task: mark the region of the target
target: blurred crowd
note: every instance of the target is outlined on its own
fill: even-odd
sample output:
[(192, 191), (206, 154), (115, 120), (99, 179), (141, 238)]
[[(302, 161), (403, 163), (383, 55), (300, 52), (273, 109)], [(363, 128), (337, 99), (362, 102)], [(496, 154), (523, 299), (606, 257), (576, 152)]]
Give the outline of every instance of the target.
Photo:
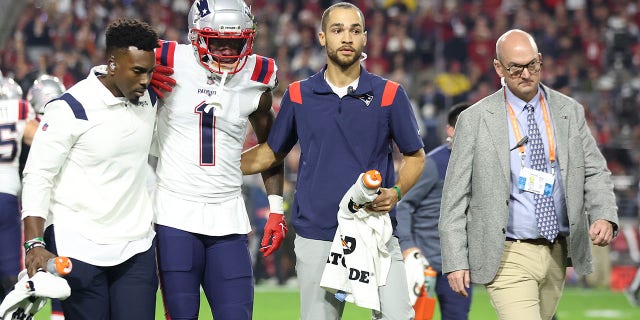
[[(614, 177), (620, 209), (620, 217), (638, 218), (638, 181), (640, 157), (640, 116), (638, 110), (640, 95), (640, 1), (616, 0), (351, 0), (365, 12), (368, 39), (364, 63), (367, 69), (402, 84), (411, 98), (420, 123), (427, 151), (443, 143), (445, 110), (453, 104), (463, 101), (475, 102), (496, 90), (501, 84), (492, 67), (496, 38), (508, 29), (520, 28), (534, 35), (543, 56), (542, 82), (575, 98), (584, 105), (589, 124), (607, 160)], [(11, 36), (0, 51), (0, 68), (4, 75), (12, 77), (22, 86), (24, 93), (39, 74), (46, 73), (60, 77), (67, 88), (86, 76), (91, 66), (103, 63), (104, 29), (109, 22), (124, 16), (141, 18), (154, 26), (163, 39), (186, 42), (188, 13), (192, 0), (24, 0), (29, 2)], [(275, 93), (274, 106), (276, 110), (281, 96), (289, 83), (317, 72), (324, 64), (324, 54), (316, 39), (321, 12), (335, 1), (323, 0), (292, 1), (286, 0), (246, 0), (256, 18), (258, 32), (254, 45), (254, 53), (276, 58), (280, 84)], [(258, 232), (267, 216), (263, 209), (268, 206), (259, 193), (260, 179), (247, 178), (247, 193)], [(280, 253), (279, 262), (259, 261), (266, 278), (276, 275), (281, 283), (292, 275), (290, 249)], [(287, 191), (295, 182), (297, 164), (296, 151), (287, 158)], [(255, 145), (255, 140), (248, 136), (246, 146)]]

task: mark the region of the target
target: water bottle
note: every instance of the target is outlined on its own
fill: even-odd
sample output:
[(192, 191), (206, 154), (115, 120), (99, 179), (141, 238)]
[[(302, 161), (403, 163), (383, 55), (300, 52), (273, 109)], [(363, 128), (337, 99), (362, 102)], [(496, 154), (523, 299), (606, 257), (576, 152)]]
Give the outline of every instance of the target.
[(382, 182), (382, 178), (380, 172), (374, 169), (375, 170), (370, 170), (363, 174), (361, 174), (361, 178), (356, 182), (354, 192), (352, 192), (348, 206), (349, 212), (355, 213), (362, 207), (376, 198)]
[(374, 169), (366, 172), (362, 177), (360, 182), (363, 189), (367, 195), (372, 195), (377, 194), (381, 185), (382, 180), (380, 172)]
[(437, 277), (437, 272), (430, 266), (424, 270), (425, 283), (425, 287), (428, 297), (435, 298), (436, 296), (435, 289)]
[(425, 282), (422, 290), (414, 305), (415, 316), (414, 320), (429, 320), (433, 319), (433, 315), (436, 307), (435, 288), (437, 273), (432, 267), (427, 267), (424, 271)]
[(72, 262), (68, 257), (58, 256), (59, 257), (52, 258), (47, 261), (47, 265), (46, 270), (50, 273), (57, 276), (65, 276), (72, 271)]

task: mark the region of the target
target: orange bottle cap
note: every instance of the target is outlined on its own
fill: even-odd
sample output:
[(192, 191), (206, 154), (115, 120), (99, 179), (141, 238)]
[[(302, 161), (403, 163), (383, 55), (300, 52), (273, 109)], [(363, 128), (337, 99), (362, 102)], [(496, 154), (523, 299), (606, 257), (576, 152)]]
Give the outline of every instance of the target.
[(374, 169), (375, 170), (370, 170), (366, 172), (363, 176), (363, 182), (366, 187), (370, 189), (375, 189), (380, 187), (381, 185), (382, 180), (381, 175), (379, 171)]
[(433, 268), (429, 266), (430, 267), (428, 267), (424, 270), (424, 274), (428, 276), (436, 276), (437, 274), (437, 273)]
[(69, 274), (72, 270), (72, 263), (70, 259), (67, 257), (59, 256), (55, 258), (54, 263), (57, 272), (61, 275), (65, 275)]

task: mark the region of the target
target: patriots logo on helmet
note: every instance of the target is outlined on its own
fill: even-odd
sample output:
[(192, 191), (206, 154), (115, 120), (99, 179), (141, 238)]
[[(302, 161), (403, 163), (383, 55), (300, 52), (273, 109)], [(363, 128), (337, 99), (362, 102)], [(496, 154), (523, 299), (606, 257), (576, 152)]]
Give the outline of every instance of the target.
[(204, 0), (200, 0), (196, 5), (199, 12), (199, 15), (201, 18), (211, 13), (211, 12), (208, 5), (208, 1)]
[(196, 57), (201, 65), (213, 73), (220, 74), (228, 73), (230, 75), (237, 73), (245, 66), (247, 59), (252, 53), (253, 40), (256, 32), (256, 26), (249, 7), (243, 0), (198, 0), (192, 6), (189, 13), (189, 39), (193, 47)]

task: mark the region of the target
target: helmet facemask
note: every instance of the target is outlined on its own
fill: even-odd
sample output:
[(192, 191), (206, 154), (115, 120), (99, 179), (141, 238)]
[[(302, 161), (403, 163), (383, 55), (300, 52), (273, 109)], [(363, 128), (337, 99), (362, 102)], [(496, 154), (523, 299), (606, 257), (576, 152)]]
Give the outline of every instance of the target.
[(245, 65), (248, 56), (252, 54), (253, 39), (255, 35), (255, 24), (249, 8), (242, 0), (201, 0), (194, 2), (189, 14), (189, 38), (200, 63), (211, 72), (219, 74), (225, 73), (232, 74), (239, 72)]
[(197, 54), (201, 64), (212, 72), (220, 74), (226, 71), (230, 74), (238, 73), (246, 63), (247, 56), (252, 54), (253, 37), (256, 33), (252, 30), (245, 30), (240, 33), (221, 34), (220, 32), (194, 29), (190, 35), (192, 44), (197, 50)]

